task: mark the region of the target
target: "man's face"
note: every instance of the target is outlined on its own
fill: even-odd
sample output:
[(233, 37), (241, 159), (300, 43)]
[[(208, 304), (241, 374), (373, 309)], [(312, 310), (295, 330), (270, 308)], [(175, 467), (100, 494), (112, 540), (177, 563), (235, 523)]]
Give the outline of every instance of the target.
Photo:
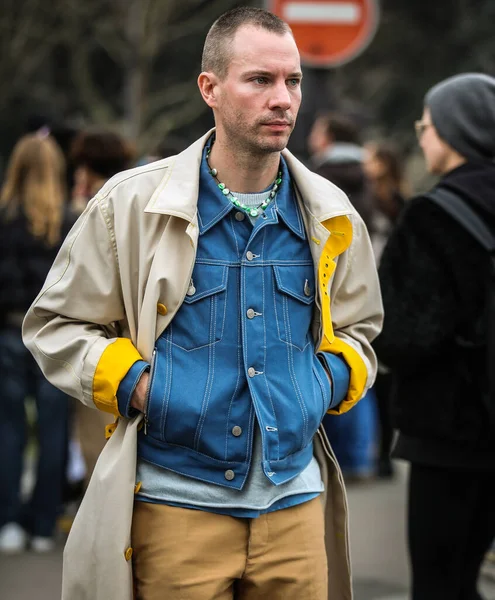
[(301, 100), (301, 71), (299, 53), (293, 37), (289, 34), (280, 35), (252, 26), (244, 26), (238, 30), (232, 43), (232, 56), (225, 79), (216, 81), (214, 88), (216, 103), (214, 107), (217, 129), (225, 134), (225, 139), (241, 150), (254, 154), (263, 154), (281, 151), (285, 148), (294, 127)]

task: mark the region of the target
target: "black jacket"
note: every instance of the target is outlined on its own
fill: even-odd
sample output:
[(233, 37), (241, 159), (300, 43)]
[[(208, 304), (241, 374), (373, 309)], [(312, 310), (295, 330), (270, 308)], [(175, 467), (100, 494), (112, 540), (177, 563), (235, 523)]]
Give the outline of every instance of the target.
[[(384, 329), (374, 344), (378, 357), (394, 371), (393, 420), (400, 433), (395, 455), (412, 461), (441, 466), (495, 469), (495, 434), (490, 431), (481, 396), (487, 384), (484, 348), (469, 348), (469, 343), (459, 344), (459, 340), (474, 341), (476, 324), (483, 312), (488, 268), (488, 254), (462, 226), (429, 199), (418, 197), (409, 202), (385, 249), (379, 269), (385, 312)], [(460, 194), (495, 232), (495, 164), (465, 164), (446, 175), (438, 185)]]
[(21, 212), (11, 220), (7, 219), (5, 211), (0, 211), (0, 326), (5, 325), (7, 313), (25, 313), (28, 309), (41, 289), (54, 260), (63, 241), (74, 221), (74, 217), (67, 213), (64, 218), (60, 241), (53, 247), (48, 247), (43, 241), (36, 238), (30, 233), (26, 217)]

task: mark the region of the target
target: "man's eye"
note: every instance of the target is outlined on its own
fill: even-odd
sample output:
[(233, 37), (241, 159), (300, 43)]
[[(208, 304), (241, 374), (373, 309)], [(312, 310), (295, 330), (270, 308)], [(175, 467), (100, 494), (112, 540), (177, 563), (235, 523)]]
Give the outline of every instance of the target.
[(289, 80), (289, 83), (292, 87), (296, 87), (300, 84), (300, 80), (296, 78), (294, 78)]
[(258, 84), (265, 84), (267, 82), (267, 78), (265, 77), (257, 77), (254, 81)]

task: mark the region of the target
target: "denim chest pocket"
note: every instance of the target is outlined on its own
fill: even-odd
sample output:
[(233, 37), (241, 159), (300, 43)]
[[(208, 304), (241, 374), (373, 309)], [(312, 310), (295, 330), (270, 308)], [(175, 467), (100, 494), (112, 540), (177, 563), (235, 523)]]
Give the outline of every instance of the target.
[(214, 344), (222, 339), (225, 321), (227, 288), (228, 267), (224, 266), (196, 264), (184, 301), (171, 324), (171, 342), (176, 346), (188, 351), (197, 349)]
[(276, 320), (279, 339), (284, 342), (303, 351), (311, 339), (309, 337), (315, 297), (315, 280), (313, 268), (313, 264), (301, 266), (273, 266), (275, 284), (274, 289), (274, 299)]

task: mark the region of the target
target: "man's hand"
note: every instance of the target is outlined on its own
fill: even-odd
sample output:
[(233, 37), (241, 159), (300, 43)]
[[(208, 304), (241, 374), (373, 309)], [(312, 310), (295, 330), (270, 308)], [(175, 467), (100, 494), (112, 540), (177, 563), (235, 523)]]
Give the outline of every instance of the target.
[(148, 386), (149, 374), (148, 372), (144, 372), (138, 382), (136, 386), (133, 394), (131, 400), (131, 407), (135, 408), (141, 412), (144, 412), (146, 396)]

